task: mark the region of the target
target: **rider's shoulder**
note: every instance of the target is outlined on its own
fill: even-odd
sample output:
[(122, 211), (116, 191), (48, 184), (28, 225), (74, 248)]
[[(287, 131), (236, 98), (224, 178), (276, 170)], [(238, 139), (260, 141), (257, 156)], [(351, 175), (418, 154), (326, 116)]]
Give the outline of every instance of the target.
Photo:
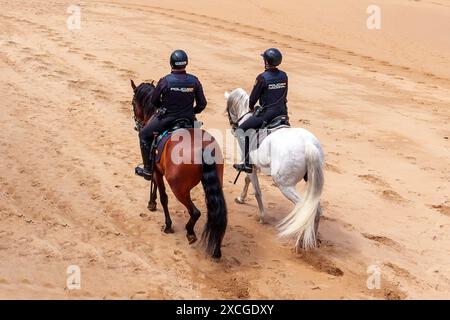
[(259, 79), (264, 78), (264, 74), (265, 75), (267, 71), (265, 71), (263, 72), (259, 74), (258, 73), (257, 79)]
[(192, 74), (188, 73), (186, 73), (187, 76), (196, 80), (199, 80), (198, 77)]
[(287, 76), (287, 73), (284, 71), (280, 69), (278, 69), (279, 72)]
[(266, 73), (264, 72), (260, 73), (256, 78), (256, 81), (259, 82), (264, 82)]
[(201, 85), (201, 83), (198, 77), (192, 74), (187, 73), (187, 76), (194, 81), (197, 85)]
[(171, 74), (168, 74), (160, 78), (160, 80), (158, 82), (159, 84), (165, 82), (168, 78), (170, 75)]

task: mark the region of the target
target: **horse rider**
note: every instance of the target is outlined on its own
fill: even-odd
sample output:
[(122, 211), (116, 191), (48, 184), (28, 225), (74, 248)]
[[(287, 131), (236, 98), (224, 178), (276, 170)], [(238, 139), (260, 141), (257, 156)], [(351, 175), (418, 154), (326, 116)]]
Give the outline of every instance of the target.
[(193, 75), (186, 73), (186, 68), (188, 64), (188, 57), (185, 51), (181, 50), (175, 50), (170, 57), (170, 65), (172, 69), (171, 73), (160, 79), (152, 95), (151, 102), (157, 111), (155, 115), (148, 122), (139, 134), (144, 168), (136, 167), (136, 173), (148, 180), (152, 180), (152, 169), (151, 148), (155, 133), (161, 133), (168, 129), (178, 119), (184, 118), (195, 122), (195, 114), (201, 113), (205, 108), (207, 103), (202, 86), (198, 78)]
[[(236, 135), (243, 155), (243, 163), (236, 164), (232, 167), (239, 171), (244, 171), (248, 173), (252, 173), (252, 168), (249, 157), (250, 148), (248, 138), (245, 132), (250, 129), (259, 129), (264, 123), (268, 123), (278, 116), (287, 115), (287, 106), (288, 78), (286, 73), (278, 68), (282, 61), (282, 54), (277, 48), (270, 48), (260, 55), (263, 57), (265, 65), (265, 71), (256, 77), (256, 82), (249, 98), (249, 107), (253, 115), (248, 118), (245, 122), (240, 125), (236, 131)], [(259, 100), (260, 106), (254, 107)]]

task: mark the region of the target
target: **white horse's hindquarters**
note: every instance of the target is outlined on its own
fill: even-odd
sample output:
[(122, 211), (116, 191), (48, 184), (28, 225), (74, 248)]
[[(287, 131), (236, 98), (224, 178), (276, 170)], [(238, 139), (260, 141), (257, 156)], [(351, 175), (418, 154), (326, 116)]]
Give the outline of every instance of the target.
[(315, 145), (321, 150), (319, 141), (307, 130), (300, 128), (284, 128), (276, 131), (268, 136), (261, 145), (258, 150), (252, 152), (251, 156), (256, 165), (262, 169), (263, 173), (271, 175), (275, 183), (279, 185), (290, 186), (295, 185), (304, 178), (307, 169), (305, 159), (305, 142), (308, 140)]

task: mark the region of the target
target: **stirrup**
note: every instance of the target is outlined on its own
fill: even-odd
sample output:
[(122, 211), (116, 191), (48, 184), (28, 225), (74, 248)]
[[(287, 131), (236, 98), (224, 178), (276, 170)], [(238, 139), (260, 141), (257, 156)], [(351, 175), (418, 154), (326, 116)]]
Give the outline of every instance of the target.
[(137, 166), (135, 169), (135, 174), (144, 178), (145, 180), (150, 181), (152, 180), (152, 172), (144, 167), (144, 168)]
[(243, 171), (247, 173), (252, 173), (253, 169), (251, 165), (248, 165), (244, 163), (240, 163), (242, 164), (234, 164), (233, 167), (238, 171)]

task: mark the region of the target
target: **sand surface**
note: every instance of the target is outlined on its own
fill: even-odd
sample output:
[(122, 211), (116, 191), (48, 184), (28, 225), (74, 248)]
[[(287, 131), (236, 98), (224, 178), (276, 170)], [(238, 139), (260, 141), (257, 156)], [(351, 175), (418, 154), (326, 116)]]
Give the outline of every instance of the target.
[[(66, 27), (68, 1), (1, 1), (0, 38), (0, 298), (94, 298), (169, 299), (173, 298), (380, 299), (450, 298), (450, 1), (377, 0), (382, 10), (382, 29), (369, 31), (366, 27), (368, 1), (297, 0), (277, 1), (196, 0), (189, 3), (180, 0), (152, 1), (81, 1), (81, 30), (71, 31)], [(188, 246), (183, 228), (188, 216), (184, 209), (170, 194), (170, 206), (176, 234), (162, 234), (163, 215), (160, 209), (154, 213), (147, 212), (148, 184), (133, 174), (134, 165), (141, 161), (132, 119), (130, 77), (137, 82), (158, 78), (168, 72), (168, 56), (173, 49), (183, 48), (190, 53), (190, 71), (201, 78), (210, 104), (200, 117), (207, 129), (227, 129), (223, 91), (241, 87), (250, 90), (256, 75), (263, 69), (258, 53), (274, 45), (285, 53), (284, 68), (290, 75), (289, 107), (292, 124), (312, 131), (322, 142), (326, 156), (326, 184), (323, 196), (324, 214), (320, 228), (321, 247), (314, 252), (295, 254), (290, 245), (276, 238), (275, 224), (293, 208), (266, 176), (261, 180), (268, 213), (267, 224), (259, 224), (254, 196), (244, 206), (233, 203), (244, 181), (232, 185), (235, 174), (230, 165), (226, 167), (224, 187), (229, 208), (229, 227), (224, 241), (223, 258), (219, 263), (209, 260), (198, 245)], [(67, 266), (78, 265), (81, 270), (81, 290), (66, 289)], [(381, 289), (367, 289), (368, 268), (373, 264), (381, 270)], [(205, 212), (202, 188), (197, 188), (193, 194), (198, 207)], [(197, 226), (197, 234), (202, 230), (204, 214)]]

